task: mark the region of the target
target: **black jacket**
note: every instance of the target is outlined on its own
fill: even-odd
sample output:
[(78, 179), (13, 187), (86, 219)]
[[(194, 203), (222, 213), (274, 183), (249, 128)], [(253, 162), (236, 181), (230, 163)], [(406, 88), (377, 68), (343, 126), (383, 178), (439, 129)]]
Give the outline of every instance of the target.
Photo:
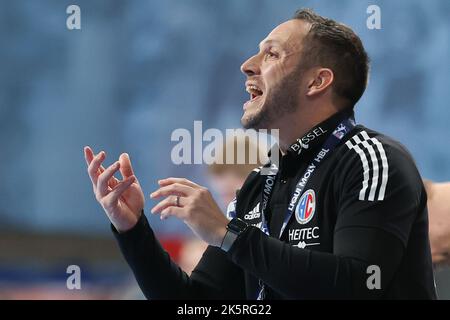
[[(390, 138), (359, 125), (354, 128), (316, 170), (308, 182), (294, 214), (291, 218), (281, 239), (277, 238), (289, 203), (299, 180), (328, 137), (342, 119), (349, 116), (350, 112), (342, 112), (335, 115), (314, 128), (302, 138), (301, 150), (290, 149), (282, 158), (267, 210), (267, 218), (270, 229), (270, 237), (260, 230), (261, 224), (260, 206), (262, 189), (265, 179), (257, 168), (251, 173), (237, 195), (237, 199), (229, 205), (227, 214), (230, 218), (236, 216), (252, 224), (235, 242), (227, 254), (218, 248), (209, 246), (190, 277), (178, 268), (159, 244), (143, 214), (136, 227), (121, 235), (113, 230), (122, 251), (146, 297), (150, 299), (255, 299), (259, 291), (259, 280), (265, 284), (265, 299), (436, 299), (428, 234), (427, 198), (421, 178), (412, 158), (404, 147)], [(381, 282), (377, 284), (376, 275)]]

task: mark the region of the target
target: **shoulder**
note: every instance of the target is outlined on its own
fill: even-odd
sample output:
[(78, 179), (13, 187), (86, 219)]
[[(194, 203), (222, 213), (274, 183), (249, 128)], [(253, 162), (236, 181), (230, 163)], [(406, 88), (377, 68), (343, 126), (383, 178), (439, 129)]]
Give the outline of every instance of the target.
[(262, 176), (261, 171), (265, 166), (261, 166), (252, 170), (247, 177), (238, 193), (238, 196), (243, 193), (247, 193), (250, 189), (252, 189), (259, 184), (261, 177)]
[(422, 188), (421, 178), (412, 156), (404, 145), (392, 138), (388, 136), (360, 125), (358, 125), (348, 135), (339, 149), (338, 162), (338, 176), (347, 183), (351, 183), (351, 181), (362, 181), (362, 186), (360, 198), (368, 197), (368, 200), (383, 200), (387, 186), (400, 183), (408, 184), (416, 188)]
[(415, 163), (410, 153), (403, 144), (388, 136), (360, 125), (357, 125), (353, 131), (348, 134), (340, 148), (340, 157), (343, 161), (353, 165), (361, 161), (361, 160), (369, 162), (377, 160), (378, 165), (380, 163), (384, 166), (398, 166), (404, 169), (413, 169), (417, 172)]

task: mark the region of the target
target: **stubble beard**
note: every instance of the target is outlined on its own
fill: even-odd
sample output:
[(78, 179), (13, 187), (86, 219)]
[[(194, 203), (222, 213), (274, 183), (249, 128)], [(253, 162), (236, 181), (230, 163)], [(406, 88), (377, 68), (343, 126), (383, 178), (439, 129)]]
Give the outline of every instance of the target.
[(280, 129), (278, 128), (274, 128), (274, 123), (280, 118), (295, 112), (299, 107), (299, 97), (298, 93), (301, 76), (300, 70), (298, 68), (289, 74), (276, 85), (274, 87), (271, 94), (268, 93), (266, 99), (263, 103), (263, 105), (257, 113), (247, 118), (242, 117), (241, 122), (244, 129), (253, 129), (257, 130), (264, 129)]

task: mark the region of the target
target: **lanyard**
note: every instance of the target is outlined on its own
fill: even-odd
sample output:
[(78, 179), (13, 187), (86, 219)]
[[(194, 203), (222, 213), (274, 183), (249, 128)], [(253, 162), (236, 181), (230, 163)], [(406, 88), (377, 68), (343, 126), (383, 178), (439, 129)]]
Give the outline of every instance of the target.
[[(352, 116), (341, 122), (329, 136), (324, 143), (321, 150), (316, 155), (299, 180), (289, 203), (281, 229), (278, 238), (281, 238), (286, 227), (295, 210), (298, 202), (302, 195), (306, 185), (324, 159), (334, 150), (347, 133), (351, 131), (355, 126), (355, 122)], [(261, 230), (268, 235), (270, 234), (265, 214), (266, 209), (272, 194), (273, 188), (278, 172), (278, 168), (275, 164), (271, 164), (269, 173), (266, 177), (263, 187), (261, 205), (261, 213), (262, 221)], [(260, 280), (260, 285), (261, 289), (258, 295), (258, 300), (264, 299), (264, 287), (262, 282)]]

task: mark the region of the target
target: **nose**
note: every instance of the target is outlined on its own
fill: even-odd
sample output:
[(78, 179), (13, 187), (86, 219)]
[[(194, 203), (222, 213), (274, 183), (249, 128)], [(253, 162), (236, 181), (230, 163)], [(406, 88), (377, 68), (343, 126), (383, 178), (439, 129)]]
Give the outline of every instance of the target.
[(258, 60), (256, 55), (251, 57), (242, 64), (240, 70), (241, 68), (241, 72), (248, 76), (257, 75), (255, 74), (260, 74), (260, 69)]

